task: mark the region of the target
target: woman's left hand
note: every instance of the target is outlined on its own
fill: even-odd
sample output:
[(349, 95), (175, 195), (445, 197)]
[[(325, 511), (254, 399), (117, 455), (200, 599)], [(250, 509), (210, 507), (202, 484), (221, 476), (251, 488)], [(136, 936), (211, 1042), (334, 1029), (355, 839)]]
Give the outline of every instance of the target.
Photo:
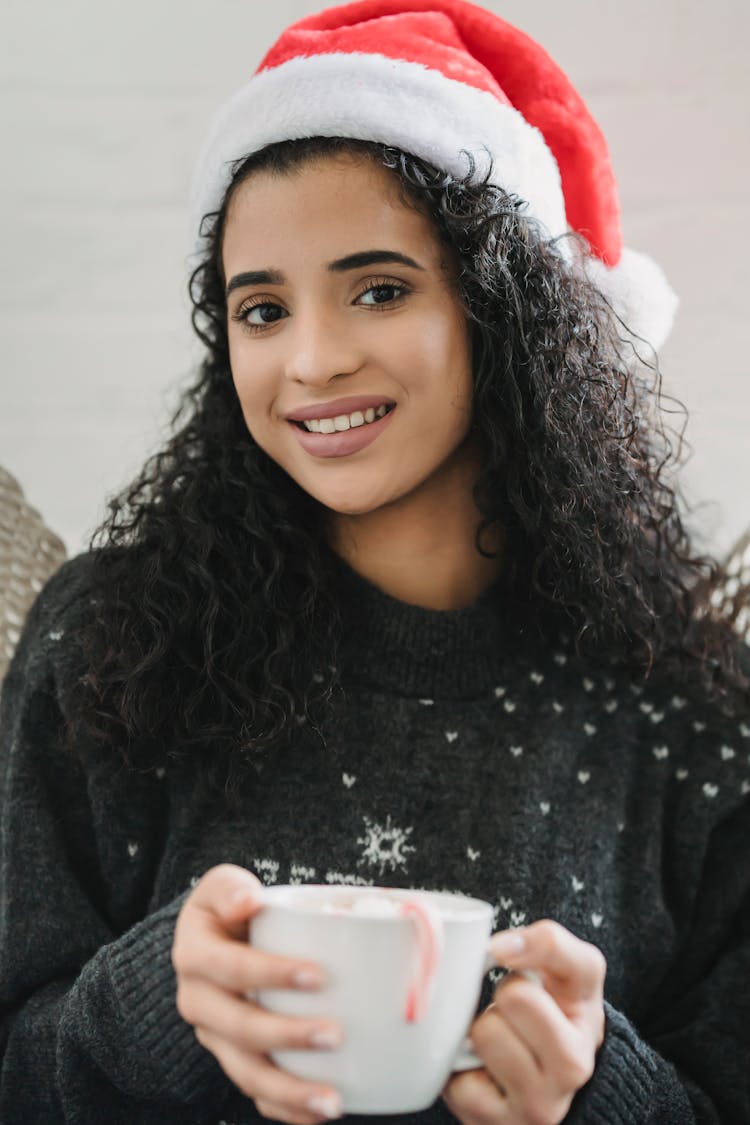
[[(450, 1110), (465, 1125), (557, 1125), (565, 1119), (576, 1092), (593, 1076), (596, 1054), (604, 1039), (605, 1019), (602, 996), (607, 963), (599, 948), (578, 938), (555, 921), (544, 919), (525, 927), (494, 935), (490, 943), (499, 963), (512, 971), (498, 983), (492, 1004), (472, 1023), (470, 1037), (474, 1050), (485, 1066), (453, 1075), (441, 1093)], [(538, 974), (544, 987), (517, 973), (529, 969)], [(514, 937), (523, 939), (523, 948), (513, 950)]]

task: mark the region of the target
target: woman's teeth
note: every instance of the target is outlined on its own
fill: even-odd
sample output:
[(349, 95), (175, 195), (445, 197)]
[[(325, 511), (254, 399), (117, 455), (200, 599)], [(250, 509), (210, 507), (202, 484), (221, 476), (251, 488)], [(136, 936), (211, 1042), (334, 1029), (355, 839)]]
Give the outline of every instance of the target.
[(370, 423), (377, 419), (382, 418), (388, 411), (388, 407), (384, 404), (375, 409), (369, 407), (363, 412), (356, 411), (348, 415), (340, 415), (333, 418), (314, 419), (303, 421), (303, 426), (310, 432), (330, 434), (336, 432), (341, 432)]

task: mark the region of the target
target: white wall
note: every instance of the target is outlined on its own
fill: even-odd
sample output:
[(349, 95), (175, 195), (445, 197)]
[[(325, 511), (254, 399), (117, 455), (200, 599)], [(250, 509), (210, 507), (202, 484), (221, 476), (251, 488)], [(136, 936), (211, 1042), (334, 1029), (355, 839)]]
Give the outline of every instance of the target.
[[(178, 387), (199, 354), (191, 339), (185, 281), (187, 202), (192, 164), (214, 109), (248, 77), (265, 50), (286, 24), (324, 5), (303, 0), (211, 0), (131, 0), (123, 5), (93, 0), (5, 0), (0, 56), (0, 152), (0, 235), (4, 262), (0, 284), (0, 463), (20, 479), (28, 497), (74, 553), (84, 548), (86, 537), (104, 513), (104, 497), (127, 482), (156, 444)], [(695, 452), (682, 478), (690, 500), (704, 504), (688, 521), (721, 554), (750, 523), (748, 421), (750, 417), (748, 280), (749, 240), (750, 98), (746, 48), (750, 35), (750, 4), (745, 0), (573, 0), (495, 0), (487, 5), (540, 40), (575, 81), (607, 135), (620, 186), (626, 242), (659, 260), (682, 300), (677, 323), (661, 357), (666, 389), (680, 397), (691, 413), (686, 435)]]

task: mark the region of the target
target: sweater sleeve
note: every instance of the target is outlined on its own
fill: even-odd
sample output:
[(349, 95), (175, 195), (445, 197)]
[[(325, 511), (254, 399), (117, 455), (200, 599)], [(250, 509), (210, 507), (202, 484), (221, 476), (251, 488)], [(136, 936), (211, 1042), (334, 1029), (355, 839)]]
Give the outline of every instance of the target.
[(636, 1017), (629, 1018), (605, 1002), (606, 1030), (592, 1079), (578, 1094), (565, 1121), (580, 1125), (684, 1125), (750, 1125), (750, 805), (746, 799), (720, 822), (712, 834), (704, 858), (702, 880), (678, 955), (656, 991)]
[(34, 604), (3, 686), (0, 716), (0, 1120), (7, 1125), (31, 1122), (204, 1122), (208, 1104), (215, 1111), (229, 1092), (232, 1084), (177, 1011), (171, 948), (176, 917), (189, 891), (121, 933), (108, 917), (83, 768), (60, 744), (64, 721), (58, 701), (51, 653), (76, 568), (74, 559), (55, 575)]

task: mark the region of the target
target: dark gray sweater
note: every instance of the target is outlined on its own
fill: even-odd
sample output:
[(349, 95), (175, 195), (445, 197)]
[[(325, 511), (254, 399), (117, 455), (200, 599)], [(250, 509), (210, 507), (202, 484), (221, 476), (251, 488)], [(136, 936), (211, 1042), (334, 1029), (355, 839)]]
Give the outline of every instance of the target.
[[(327, 745), (316, 753), (285, 752), (258, 776), (254, 796), (239, 815), (197, 797), (195, 778), (187, 768), (138, 776), (81, 743), (79, 768), (59, 748), (63, 687), (73, 667), (76, 629), (90, 605), (87, 555), (64, 564), (36, 601), (4, 685), (0, 753), (0, 1121), (4, 1123), (236, 1123), (262, 1120), (178, 1015), (170, 953), (176, 916), (196, 879), (224, 860), (246, 866), (266, 882), (355, 882), (456, 890), (492, 901), (498, 929), (549, 916), (601, 948), (607, 958), (606, 1035), (593, 1078), (577, 1096), (567, 1120), (578, 1125), (714, 1122), (750, 1124), (750, 718), (729, 720), (716, 709), (692, 704), (678, 685), (639, 691), (621, 673), (581, 667), (564, 635), (550, 647), (517, 625), (498, 586), (463, 611), (427, 611), (390, 598), (341, 564), (340, 595), (349, 626), (341, 664), (346, 695), (323, 729)], [(454, 1120), (441, 1100), (412, 1118), (427, 1125)], [(480, 1006), (490, 1000), (492, 980), (487, 978)]]

